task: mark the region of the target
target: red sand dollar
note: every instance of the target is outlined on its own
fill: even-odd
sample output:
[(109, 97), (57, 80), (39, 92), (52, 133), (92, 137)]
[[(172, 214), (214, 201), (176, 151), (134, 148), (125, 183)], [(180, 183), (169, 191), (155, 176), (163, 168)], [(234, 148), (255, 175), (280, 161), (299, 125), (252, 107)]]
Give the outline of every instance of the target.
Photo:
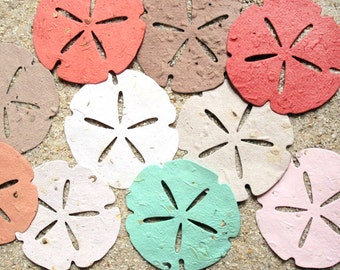
[(24, 232), (30, 225), (36, 213), (38, 205), (38, 196), (36, 187), (31, 182), (34, 176), (33, 170), (25, 158), (8, 145), (0, 142), (0, 245), (15, 240), (15, 232)]
[(97, 83), (106, 80), (109, 71), (119, 73), (126, 69), (133, 59), (142, 41), (145, 30), (145, 23), (141, 21), (139, 17), (143, 14), (144, 9), (141, 0), (123, 0), (115, 1), (97, 0), (94, 5), (90, 3), (93, 1), (75, 0), (71, 1), (67, 0), (53, 1), (55, 0), (43, 0), (39, 4), (33, 27), (33, 39), (37, 55), (40, 61), (50, 70), (60, 63), (60, 65), (57, 69), (58, 76), (65, 80), (78, 83)]
[(271, 108), (276, 112), (281, 114), (294, 113), (301, 113), (319, 107), (330, 99), (338, 90), (340, 83), (340, 76), (338, 72), (340, 68), (340, 28), (331, 17), (321, 17), (321, 8), (310, 0), (265, 0), (263, 7), (254, 5), (245, 11), (235, 22), (230, 29), (227, 44), (227, 51), (231, 56), (227, 61), (226, 66), (229, 78), (245, 100), (255, 105), (260, 106), (264, 105), (267, 101), (271, 101)]

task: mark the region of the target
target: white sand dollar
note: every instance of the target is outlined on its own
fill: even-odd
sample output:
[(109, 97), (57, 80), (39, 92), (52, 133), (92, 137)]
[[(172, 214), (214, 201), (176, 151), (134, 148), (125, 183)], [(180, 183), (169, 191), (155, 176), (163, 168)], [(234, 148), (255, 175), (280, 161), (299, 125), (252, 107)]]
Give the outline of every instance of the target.
[(267, 104), (262, 107), (253, 107), (240, 99), (234, 92), (226, 81), (213, 91), (203, 93), (201, 97), (197, 96), (190, 98), (181, 110), (177, 125), (180, 140), (179, 148), (188, 151), (186, 158), (196, 161), (216, 172), (219, 176), (219, 181), (230, 185), (238, 202), (245, 200), (249, 197), (244, 186), (249, 185), (254, 195), (259, 195), (265, 192), (279, 180), (287, 168), (291, 157), (286, 148), (293, 143), (293, 130), (288, 117), (274, 113)]
[(65, 124), (65, 132), (67, 141), (78, 164), (91, 169), (103, 177), (108, 184), (117, 188), (128, 188), (138, 173), (145, 167), (151, 164), (160, 164), (172, 159), (178, 148), (178, 135), (176, 130), (168, 126), (175, 121), (176, 115), (175, 108), (171, 103), (165, 91), (153, 80), (139, 71), (127, 70), (116, 77), (118, 82), (114, 84), (111, 76), (103, 83), (92, 85), (85, 85), (74, 97), (71, 103), (71, 108), (73, 115), (67, 118)]
[(26, 256), (35, 263), (43, 267), (56, 270), (69, 269), (73, 261), (79, 267), (87, 267), (103, 257), (114, 244), (117, 238), (121, 222), (120, 210), (116, 207), (111, 207), (115, 201), (115, 197), (111, 189), (101, 179), (97, 179), (90, 170), (77, 166), (70, 169), (65, 161), (52, 161), (35, 168), (35, 176), (33, 183), (38, 187), (39, 205), (37, 214), (27, 232), (16, 234), (17, 238), (23, 242), (23, 250)]

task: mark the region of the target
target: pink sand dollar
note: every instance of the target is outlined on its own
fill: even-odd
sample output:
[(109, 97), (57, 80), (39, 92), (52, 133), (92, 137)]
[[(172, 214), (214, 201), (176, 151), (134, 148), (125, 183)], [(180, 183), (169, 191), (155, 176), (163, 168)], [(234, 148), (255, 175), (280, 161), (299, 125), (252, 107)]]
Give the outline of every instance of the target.
[(265, 194), (257, 199), (263, 205), (263, 209), (257, 211), (257, 222), (263, 236), (274, 252), (284, 260), (294, 258), (297, 265), (303, 267), (321, 268), (330, 267), (340, 262), (340, 237), (339, 233), (340, 221), (340, 156), (334, 152), (320, 149), (307, 149), (300, 151), (297, 155), (297, 163), (292, 161), (287, 171), (278, 184)]
[(115, 243), (119, 231), (121, 220), (119, 209), (111, 206), (115, 201), (115, 197), (112, 191), (101, 179), (96, 177), (90, 170), (79, 166), (70, 169), (65, 161), (52, 161), (35, 168), (35, 176), (33, 183), (38, 187), (39, 203), (38, 212), (27, 232), (16, 234), (17, 238), (23, 242), (23, 250), (26, 256), (35, 263), (48, 269), (69, 269), (73, 261), (79, 267), (87, 267), (103, 257)]

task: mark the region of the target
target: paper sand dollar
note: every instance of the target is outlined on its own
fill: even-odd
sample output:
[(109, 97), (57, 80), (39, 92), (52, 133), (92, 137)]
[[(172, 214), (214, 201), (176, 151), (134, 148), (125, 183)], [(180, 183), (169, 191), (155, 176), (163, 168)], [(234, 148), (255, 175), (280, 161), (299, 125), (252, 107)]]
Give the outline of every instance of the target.
[(175, 121), (176, 115), (175, 108), (171, 103), (165, 91), (153, 80), (139, 71), (128, 70), (117, 76), (118, 83), (114, 84), (110, 74), (107, 81), (94, 85), (85, 85), (74, 97), (71, 103), (72, 116), (68, 117), (65, 122), (65, 134), (73, 155), (79, 164), (92, 170), (102, 176), (108, 184), (117, 188), (128, 188), (136, 176), (145, 166), (156, 163), (161, 163), (173, 159), (178, 147), (178, 135), (176, 130), (168, 126)]
[(231, 246), (228, 238), (236, 237), (240, 229), (240, 214), (233, 194), (227, 185), (218, 183), (217, 175), (195, 163), (184, 160), (175, 160), (166, 163), (162, 166), (152, 165), (144, 169), (136, 178), (130, 189), (126, 199), (128, 208), (134, 212), (126, 219), (126, 227), (132, 243), (137, 250), (148, 262), (161, 269), (178, 269), (182, 266), (186, 269), (202, 269), (215, 263), (226, 255)]
[(340, 85), (340, 59), (339, 55), (340, 47), (340, 28), (332, 18), (321, 16), (321, 8), (311, 0), (265, 0), (262, 7), (254, 5), (246, 10), (233, 24), (228, 35), (227, 50), (231, 56), (227, 61), (226, 69), (230, 80), (245, 100), (257, 106), (261, 106), (270, 101), (271, 108), (280, 114), (301, 113), (319, 107), (329, 100), (336, 92)]
[(38, 195), (36, 187), (31, 182), (34, 176), (33, 169), (26, 159), (22, 156), (9, 145), (0, 142), (0, 245), (15, 240), (15, 232), (24, 232), (30, 225), (36, 213), (38, 206)]
[(111, 206), (115, 201), (115, 197), (112, 191), (100, 178), (95, 176), (90, 170), (77, 166), (70, 169), (65, 161), (52, 161), (35, 168), (35, 177), (33, 182), (37, 185), (39, 197), (39, 206), (37, 215), (26, 232), (17, 234), (17, 238), (23, 242), (23, 250), (26, 256), (35, 263), (47, 269), (69, 269), (72, 261), (79, 267), (88, 267), (105, 255), (115, 242), (119, 231), (121, 220), (119, 209)]
[(67, 0), (44, 0), (39, 3), (33, 26), (33, 39), (36, 52), (39, 59), (50, 71), (57, 65), (57, 75), (67, 81), (84, 84), (101, 82), (107, 79), (108, 71), (119, 73), (126, 69), (133, 60), (142, 41), (145, 30), (145, 23), (138, 18), (144, 13), (143, 5), (141, 0), (119, 0), (113, 1), (101, 0), (93, 1), (75, 0), (71, 1)]
[(0, 71), (0, 141), (4, 142), (12, 146), (18, 151), (22, 153), (35, 147), (44, 139), (49, 130), (51, 123), (51, 117), (55, 115), (58, 111), (59, 101), (53, 78), (49, 71), (40, 64), (35, 62), (33, 57), (28, 50), (24, 49), (12, 44), (2, 43), (0, 46), (0, 60), (1, 64)]
[(177, 123), (177, 129), (179, 133), (179, 148), (188, 152), (184, 157), (195, 161), (218, 173), (220, 183), (228, 183), (234, 192), (237, 201), (243, 201), (249, 197), (244, 186), (249, 185), (254, 195), (259, 195), (265, 192), (279, 180), (289, 165), (291, 154), (285, 149), (293, 143), (293, 130), (288, 117), (274, 113), (267, 104), (262, 107), (254, 107), (246, 103), (232, 90), (226, 80), (223, 85), (212, 91), (206, 92), (200, 97), (196, 96), (190, 98), (184, 105), (179, 115)]
[(280, 181), (269, 191), (257, 200), (264, 206), (256, 214), (257, 222), (261, 233), (273, 251), (285, 261), (293, 257), (297, 266), (308, 268), (324, 268), (333, 266), (340, 262), (340, 237), (339, 233), (340, 223), (340, 156), (336, 153), (328, 150), (318, 149), (308, 149), (298, 152), (296, 156), (297, 162), (292, 161), (287, 171)]
[(224, 69), (226, 58), (226, 48), (225, 48), (227, 33), (231, 24), (239, 14), (242, 6), (240, 1), (236, 0), (213, 0), (209, 1), (205, 0), (189, 1), (180, 0), (168, 1), (162, 1), (144, 0), (143, 2), (146, 11), (142, 18), (147, 23), (147, 28), (144, 40), (137, 57), (139, 62), (146, 74), (150, 76), (158, 82), (161, 86), (165, 86), (169, 76), (174, 78), (171, 84), (172, 90), (178, 92), (199, 92), (215, 88), (223, 82)]

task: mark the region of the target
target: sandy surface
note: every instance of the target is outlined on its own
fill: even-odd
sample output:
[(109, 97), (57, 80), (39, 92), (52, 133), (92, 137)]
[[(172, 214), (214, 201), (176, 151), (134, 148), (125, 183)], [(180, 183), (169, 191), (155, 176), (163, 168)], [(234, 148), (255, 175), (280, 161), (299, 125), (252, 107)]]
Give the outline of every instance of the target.
[[(238, 237), (232, 240), (232, 248), (226, 257), (208, 269), (298, 269), (292, 260), (284, 262), (273, 253), (260, 234), (255, 221), (255, 211), (261, 207), (253, 198), (239, 204), (242, 217), (241, 231)], [(295, 116), (290, 116), (294, 129), (295, 137), (294, 145), (288, 149), (293, 154), (302, 149), (312, 147), (323, 148), (340, 152), (339, 133), (340, 128), (339, 111), (339, 102), (340, 96), (339, 91), (329, 102), (320, 108), (307, 113)], [(50, 132), (42, 144), (25, 154), (26, 157), (34, 167), (50, 160), (67, 160), (71, 166), (75, 163), (65, 139), (63, 131), (63, 125), (65, 117), (71, 114), (69, 107), (70, 102), (74, 94), (79, 90), (80, 86), (62, 82), (55, 77), (55, 81), (60, 98), (60, 109), (58, 115), (54, 118)], [(32, 38), (32, 24), (38, 2), (37, 0), (0, 0), (0, 42), (10, 42), (26, 48), (34, 53)], [(123, 222), (116, 244), (100, 262), (95, 263), (91, 269), (154, 269), (151, 265), (141, 258), (132, 246), (126, 233), (124, 221), (128, 213), (125, 203), (126, 191), (115, 190), (118, 206), (122, 212)], [(16, 241), (10, 244), (0, 246), (0, 269), (40, 269), (28, 260), (23, 254), (20, 242)], [(316, 0), (323, 8), (323, 14), (333, 16), (340, 25), (340, 0)], [(189, 95), (172, 94), (168, 88), (167, 91), (178, 110)], [(259, 1), (243, 0), (245, 7)], [(73, 265), (70, 269), (79, 269)]]

